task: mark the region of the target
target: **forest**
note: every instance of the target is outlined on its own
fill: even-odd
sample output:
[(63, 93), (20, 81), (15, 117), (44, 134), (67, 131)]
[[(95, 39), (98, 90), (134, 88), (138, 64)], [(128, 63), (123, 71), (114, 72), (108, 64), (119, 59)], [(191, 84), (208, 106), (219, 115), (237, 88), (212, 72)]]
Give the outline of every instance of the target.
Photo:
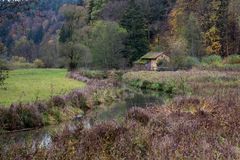
[[(240, 16), (237, 11), (240, 5), (238, 0), (228, 0), (224, 1), (218, 0), (206, 1), (200, 0), (188, 1), (180, 0), (176, 1), (172, 0), (114, 0), (76, 1), (72, 0), (66, 1), (62, 0), (50, 1), (43, 0), (36, 3), (32, 2), (24, 7), (18, 7), (12, 11), (11, 7), (2, 11), (0, 28), (1, 46), (2, 57), (8, 61), (14, 60), (14, 57), (22, 57), (29, 63), (33, 63), (37, 58), (43, 62), (45, 67), (74, 67), (113, 68), (125, 68), (130, 66), (143, 55), (150, 51), (162, 51), (169, 52), (174, 58), (184, 61), (182, 57), (187, 57), (186, 62), (174, 62), (177, 63), (189, 63), (190, 66), (192, 62), (200, 61), (205, 56), (216, 56), (223, 58), (234, 54), (236, 58), (239, 52), (240, 20)], [(73, 56), (69, 53), (64, 52), (71, 50)], [(9, 18), (13, 14), (13, 18)]]
[(0, 159), (101, 159), (105, 160), (120, 159), (134, 160), (151, 159), (240, 159), (239, 141), (240, 84), (240, 0), (2, 0), (0, 4)]

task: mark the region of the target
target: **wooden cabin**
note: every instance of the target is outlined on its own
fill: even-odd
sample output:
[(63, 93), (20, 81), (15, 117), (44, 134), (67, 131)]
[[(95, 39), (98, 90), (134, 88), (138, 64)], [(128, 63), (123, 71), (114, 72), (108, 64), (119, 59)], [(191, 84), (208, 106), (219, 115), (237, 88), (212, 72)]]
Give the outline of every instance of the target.
[(166, 52), (150, 52), (140, 58), (139, 60), (134, 63), (134, 68), (139, 70), (143, 70), (156, 71), (158, 68), (158, 63), (162, 60), (164, 60), (168, 62), (170, 61), (170, 58), (164, 53)]

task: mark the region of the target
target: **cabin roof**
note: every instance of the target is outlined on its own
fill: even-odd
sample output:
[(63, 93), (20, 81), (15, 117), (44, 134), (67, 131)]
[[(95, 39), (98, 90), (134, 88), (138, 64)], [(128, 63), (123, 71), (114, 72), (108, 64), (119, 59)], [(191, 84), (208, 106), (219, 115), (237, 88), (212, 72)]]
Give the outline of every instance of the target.
[(152, 60), (156, 59), (161, 55), (165, 53), (163, 52), (150, 52), (146, 54), (139, 59), (145, 60), (143, 59), (148, 60)]
[(134, 62), (136, 64), (147, 64), (149, 61), (145, 59), (140, 59)]
[(165, 53), (166, 52), (150, 52), (148, 53), (143, 56), (138, 60), (133, 63), (137, 64), (141, 64), (141, 65), (149, 63), (149, 61), (154, 60), (156, 60), (158, 57), (163, 55), (166, 56)]

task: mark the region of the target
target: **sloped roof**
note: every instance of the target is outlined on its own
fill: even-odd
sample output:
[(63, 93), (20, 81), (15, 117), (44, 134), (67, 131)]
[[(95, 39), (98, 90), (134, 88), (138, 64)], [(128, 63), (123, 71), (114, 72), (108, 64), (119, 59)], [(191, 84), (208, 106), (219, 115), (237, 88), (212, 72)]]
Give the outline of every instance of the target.
[(146, 54), (139, 59), (143, 59), (142, 60), (144, 59), (149, 60), (156, 59), (161, 55), (165, 53), (163, 52), (150, 52)]
[(134, 62), (136, 64), (147, 64), (149, 61), (145, 59), (140, 59)]

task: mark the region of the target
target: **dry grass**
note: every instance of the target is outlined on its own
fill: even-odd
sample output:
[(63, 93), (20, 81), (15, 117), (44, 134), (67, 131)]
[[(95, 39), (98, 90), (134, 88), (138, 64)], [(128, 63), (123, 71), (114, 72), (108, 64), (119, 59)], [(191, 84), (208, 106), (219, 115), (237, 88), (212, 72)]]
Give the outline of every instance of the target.
[(129, 72), (123, 75), (123, 79), (127, 82), (130, 82), (135, 80), (139, 80), (148, 81), (154, 83), (161, 83), (169, 81), (171, 81), (175, 83), (180, 83), (184, 82), (190, 87), (192, 91), (191, 91), (193, 95), (206, 96), (216, 95), (217, 93), (215, 92), (225, 92), (228, 90), (239, 90), (240, 88), (240, 72), (222, 71), (209, 71), (193, 70), (189, 70), (191, 71), (187, 71), (165, 72), (150, 72), (146, 71), (134, 72)]
[(239, 149), (240, 139), (239, 135), (240, 129), (240, 102), (240, 93), (235, 91), (207, 98), (185, 97), (176, 97), (173, 102), (163, 107), (156, 106), (151, 108), (144, 109), (140, 108), (135, 108), (129, 111), (124, 122), (121, 124), (114, 122), (107, 122), (96, 125), (90, 129), (85, 129), (79, 125), (79, 130), (73, 133), (67, 130), (64, 134), (55, 139), (55, 143), (50, 150), (40, 150), (31, 153), (17, 152), (12, 152), (7, 156), (14, 157), (18, 156), (21, 158), (32, 157), (36, 158), (59, 159), (79, 159), (83, 160), (98, 159), (108, 160), (117, 159), (130, 159), (128, 160), (153, 159), (161, 160), (170, 159), (240, 159), (240, 147)]
[(123, 75), (123, 79), (126, 80), (138, 79), (145, 80), (149, 81), (154, 82), (164, 81), (170, 79), (185, 79), (188, 81), (200, 81), (204, 80), (208, 78), (222, 78), (226, 77), (228, 78), (233, 77), (231, 78), (240, 80), (240, 73), (238, 72), (232, 72), (228, 71), (224, 72), (216, 71), (207, 71), (195, 70), (191, 70), (189, 71), (177, 71), (173, 72), (171, 71), (161, 72), (147, 71), (131, 72), (127, 72), (127, 73)]

